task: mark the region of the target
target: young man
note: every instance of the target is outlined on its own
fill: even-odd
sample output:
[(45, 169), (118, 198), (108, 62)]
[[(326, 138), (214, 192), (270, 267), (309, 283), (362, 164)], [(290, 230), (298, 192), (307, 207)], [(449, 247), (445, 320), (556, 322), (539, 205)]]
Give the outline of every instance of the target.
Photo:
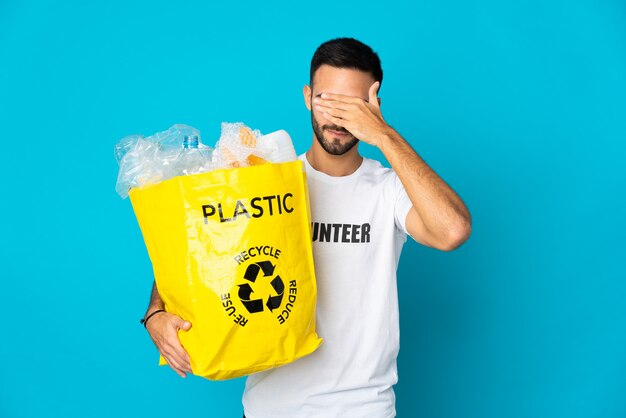
[[(305, 104), (311, 112), (313, 139), (311, 149), (300, 157), (306, 168), (310, 197), (313, 232), (313, 246), (318, 293), (316, 320), (318, 333), (325, 341), (315, 352), (290, 364), (249, 375), (242, 399), (246, 418), (353, 417), (388, 418), (396, 415), (393, 386), (398, 380), (396, 363), (399, 347), (399, 327), (396, 271), (401, 249), (407, 234), (423, 245), (450, 252), (469, 238), (472, 218), (462, 200), (416, 153), (400, 135), (383, 120), (378, 93), (383, 75), (378, 55), (368, 46), (352, 38), (340, 38), (328, 41), (318, 47), (311, 62), (310, 85), (303, 88)], [(174, 315), (164, 312), (152, 318), (147, 328), (159, 350), (174, 370), (183, 376), (190, 371), (189, 360), (177, 337), (177, 329), (188, 330), (191, 324)], [(391, 169), (382, 167), (378, 162), (358, 155), (358, 141), (378, 147), (391, 165)], [(153, 295), (147, 314), (164, 307), (154, 286)]]

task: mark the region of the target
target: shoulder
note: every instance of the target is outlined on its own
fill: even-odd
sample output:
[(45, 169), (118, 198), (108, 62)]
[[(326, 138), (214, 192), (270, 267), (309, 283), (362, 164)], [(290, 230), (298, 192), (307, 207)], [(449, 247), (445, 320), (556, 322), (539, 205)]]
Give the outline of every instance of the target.
[(368, 164), (364, 168), (362, 179), (374, 187), (378, 189), (382, 198), (387, 201), (393, 202), (394, 206), (399, 200), (408, 199), (406, 192), (403, 185), (395, 171), (391, 168), (383, 166), (381, 162), (373, 159), (365, 159), (364, 164)]
[(390, 168), (383, 166), (381, 162), (377, 160), (364, 157), (363, 166), (363, 170), (362, 175), (378, 183), (386, 184), (394, 182), (394, 178), (397, 177), (394, 171)]

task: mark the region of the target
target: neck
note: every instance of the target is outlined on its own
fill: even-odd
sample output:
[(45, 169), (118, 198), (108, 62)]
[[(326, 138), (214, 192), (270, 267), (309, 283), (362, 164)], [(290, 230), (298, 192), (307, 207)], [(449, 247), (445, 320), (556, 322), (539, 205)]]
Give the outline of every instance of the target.
[(306, 157), (310, 165), (316, 170), (324, 173), (330, 176), (340, 177), (349, 175), (355, 172), (362, 163), (363, 157), (358, 154), (358, 144), (345, 154), (339, 156), (330, 154), (323, 149), (317, 140), (314, 134), (313, 139), (313, 143), (311, 147), (306, 153)]

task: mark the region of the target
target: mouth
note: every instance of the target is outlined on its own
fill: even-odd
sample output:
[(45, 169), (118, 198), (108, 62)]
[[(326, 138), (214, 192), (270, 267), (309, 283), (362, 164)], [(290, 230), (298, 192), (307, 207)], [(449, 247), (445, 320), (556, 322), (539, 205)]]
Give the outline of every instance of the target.
[(350, 133), (346, 131), (338, 131), (330, 129), (327, 129), (327, 131), (331, 133), (333, 135), (343, 137), (350, 136)]

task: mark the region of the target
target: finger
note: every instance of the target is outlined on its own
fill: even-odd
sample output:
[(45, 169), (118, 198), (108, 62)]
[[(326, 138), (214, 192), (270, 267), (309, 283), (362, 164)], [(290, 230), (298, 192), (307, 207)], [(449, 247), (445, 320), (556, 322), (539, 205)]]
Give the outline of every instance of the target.
[(192, 373), (189, 357), (184, 349), (179, 345), (180, 349), (173, 345), (169, 345), (166, 347), (164, 347), (162, 354), (167, 355), (167, 358), (172, 359), (176, 364), (179, 369), (187, 372)]
[(324, 117), (330, 121), (341, 127), (343, 127), (347, 129), (346, 126), (346, 120), (339, 118), (333, 116), (324, 112)]
[(171, 320), (169, 322), (170, 325), (176, 329), (180, 329), (184, 327), (186, 321), (185, 321), (180, 317), (176, 315), (172, 314)]
[(179, 369), (191, 372), (191, 369), (188, 358), (182, 347), (179, 349), (174, 345), (170, 344), (163, 350), (166, 355), (176, 363), (176, 365)]
[(186, 374), (185, 372), (181, 370), (176, 368), (172, 368), (172, 370), (174, 370), (177, 374), (183, 378), (186, 378)]
[(186, 375), (181, 366), (173, 357), (164, 355), (164, 357), (166, 361), (172, 370), (173, 370), (182, 377), (185, 379)]
[(180, 365), (182, 370), (192, 373), (192, 371), (190, 363), (190, 359), (187, 353), (181, 345), (180, 347), (176, 352), (177, 359)]
[(319, 111), (323, 112), (325, 114), (329, 114), (333, 116), (345, 119), (350, 115), (347, 111), (330, 107), (318, 105), (316, 105), (316, 109)]
[(313, 100), (315, 104), (345, 110), (351, 110), (356, 108), (359, 105), (354, 103), (350, 103), (334, 100), (317, 98)]
[(190, 359), (187, 352), (181, 344), (179, 339), (177, 333), (167, 335), (164, 341), (162, 346), (163, 350), (169, 355), (174, 357), (178, 362), (190, 368)]
[(169, 357), (173, 360), (173, 361), (175, 365), (176, 369), (184, 373), (192, 373), (192, 371), (190, 365), (179, 359), (174, 359), (173, 355)]
[(320, 97), (323, 99), (337, 101), (345, 103), (358, 104), (364, 101), (364, 100), (358, 97), (344, 95), (331, 93), (321, 93)]
[(377, 95), (380, 85), (380, 81), (376, 81), (369, 89), (369, 103), (375, 106), (375, 107), (379, 107)]
[(186, 378), (186, 374), (181, 370), (177, 368), (170, 364), (169, 363), (170, 368), (175, 372), (181, 377), (184, 378)]
[(183, 369), (187, 370), (191, 373), (190, 359), (188, 354), (180, 342), (177, 334), (169, 336), (166, 343), (167, 345), (166, 349), (174, 355), (179, 363), (183, 365)]

